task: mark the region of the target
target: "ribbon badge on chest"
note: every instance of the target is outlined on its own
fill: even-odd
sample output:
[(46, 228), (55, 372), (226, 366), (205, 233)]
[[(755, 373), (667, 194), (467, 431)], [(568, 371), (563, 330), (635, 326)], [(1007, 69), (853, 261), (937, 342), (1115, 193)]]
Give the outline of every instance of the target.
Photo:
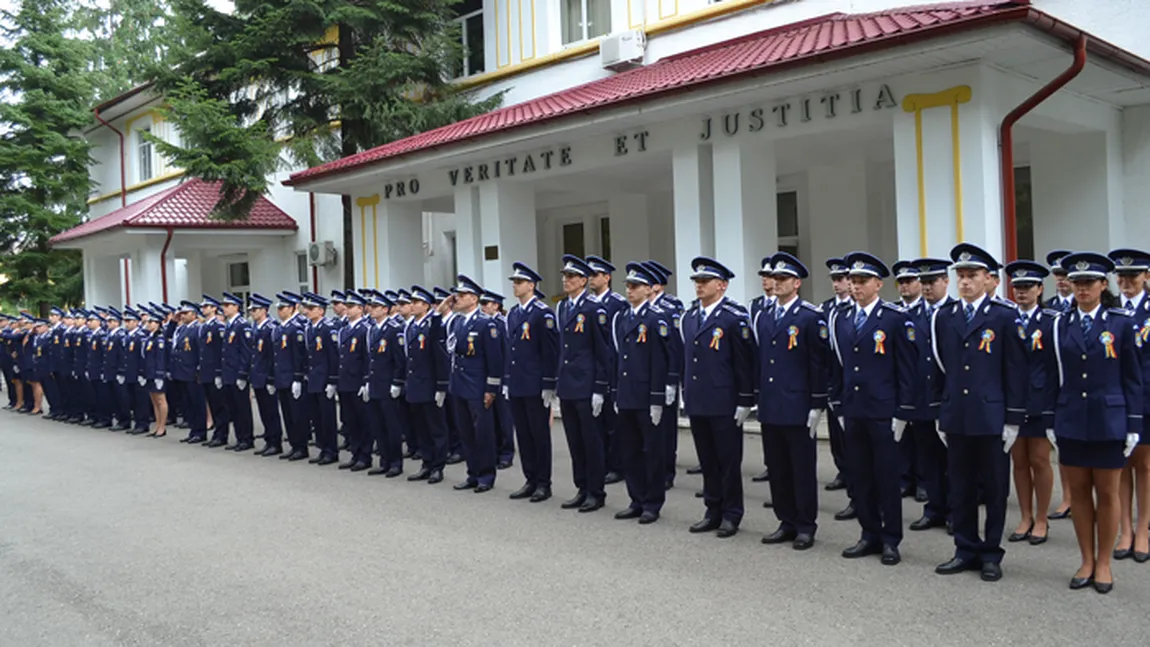
[(351, 341), (350, 350), (351, 353), (354, 353), (356, 349), (357, 343), (357, 339), (359, 338), (353, 337)]
[(1143, 344), (1150, 343), (1150, 319), (1146, 319), (1137, 334), (1138, 341)]
[(417, 338), (419, 345), (419, 350), (425, 350), (425, 344), (426, 338), (424, 334), (420, 333)]
[(995, 338), (994, 330), (986, 329), (982, 332), (980, 344), (977, 350), (983, 351), (989, 355), (992, 351), (992, 343)]
[(93, 341), (92, 344), (91, 349), (93, 350), (97, 350), (98, 346), (98, 341)]
[(288, 336), (286, 334), (281, 336), (281, 349), (286, 349), (287, 341)]
[(474, 356), (475, 352), (475, 338), (477, 333), (471, 332), (473, 333), (469, 333), (467, 340), (467, 347), (466, 356)]
[(712, 334), (712, 339), (709, 346), (712, 349), (718, 351), (720, 348), (720, 341), (724, 334), (722, 328), (715, 328)]
[(584, 330), (585, 317), (582, 313), (576, 316), (576, 325), (574, 329), (574, 333), (582, 333)]
[(233, 343), (235, 336), (235, 331), (232, 331), (229, 335), (228, 339), (228, 343), (231, 344)]
[(379, 343), (377, 353), (382, 353), (386, 352), (387, 342), (386, 338), (382, 338)]
[(645, 324), (639, 324), (638, 330), (637, 343), (645, 343), (647, 340), (647, 328)]
[(1114, 347), (1114, 335), (1109, 331), (1103, 331), (1099, 337), (1099, 341), (1104, 345), (1105, 353), (1105, 358), (1110, 359), (1115, 359), (1117, 356)]
[(264, 341), (265, 340), (261, 339), (258, 342), (257, 348), (257, 352), (262, 352)]
[(322, 335), (318, 334), (317, 333), (316, 340), (316, 351), (322, 351), (323, 349), (322, 339)]
[(521, 327), (521, 340), (530, 340), (530, 322), (524, 322)]
[(153, 346), (153, 342), (149, 341), (146, 347), (146, 352), (150, 352), (151, 351)]
[(797, 339), (799, 332), (798, 326), (792, 325), (788, 329), (788, 344), (787, 349), (790, 350), (798, 346), (798, 341)]
[(873, 337), (875, 343), (874, 350), (875, 354), (881, 355), (885, 355), (885, 344), (886, 336), (885, 332), (881, 330), (876, 330)]
[(134, 352), (134, 341), (131, 341), (129, 345), (129, 352)]
[(1031, 336), (1031, 351), (1038, 351), (1043, 350), (1042, 334), (1042, 330), (1035, 330)]
[(190, 346), (190, 340), (189, 338), (185, 338), (184, 343), (184, 349), (182, 349), (186, 352), (190, 352), (191, 351)]
[(212, 332), (210, 331), (209, 330), (206, 339), (206, 343), (209, 344), (212, 342)]

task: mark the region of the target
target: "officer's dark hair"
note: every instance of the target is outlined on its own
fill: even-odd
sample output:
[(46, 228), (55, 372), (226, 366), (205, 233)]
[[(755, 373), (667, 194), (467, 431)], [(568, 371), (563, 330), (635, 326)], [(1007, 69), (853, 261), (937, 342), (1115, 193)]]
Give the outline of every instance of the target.
[(1113, 293), (1108, 286), (1102, 290), (1100, 302), (1102, 308), (1120, 308), (1122, 304), (1118, 296)]

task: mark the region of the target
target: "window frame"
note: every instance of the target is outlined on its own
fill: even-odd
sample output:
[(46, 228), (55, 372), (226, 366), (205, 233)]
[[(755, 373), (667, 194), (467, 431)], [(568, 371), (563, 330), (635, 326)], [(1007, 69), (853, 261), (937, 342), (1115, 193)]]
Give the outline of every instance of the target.
[[(251, 280), (251, 266), (247, 259), (243, 260), (227, 261), (225, 265), (225, 271), (228, 287), (227, 291), (241, 298), (246, 305), (252, 293)], [(248, 276), (248, 285), (232, 284), (232, 268), (239, 265), (246, 266), (246, 272)]]
[[(460, 24), (460, 35), (463, 57), (461, 61), (461, 73), (454, 78), (465, 78), (485, 73), (486, 67), (485, 52), (486, 52), (484, 16), (484, 10), (482, 6), (478, 9), (467, 14), (455, 17), (454, 21)], [(480, 69), (471, 73), (470, 58), (471, 60), (468, 38), (467, 21), (474, 18), (479, 18), (481, 25), (480, 32), (483, 36), (482, 46), (484, 59), (480, 64)]]
[(148, 126), (137, 130), (138, 143), (136, 149), (137, 179), (137, 183), (145, 182), (156, 177), (155, 152), (155, 146), (143, 136), (152, 133), (152, 126)]
[[(309, 263), (308, 253), (307, 249), (296, 253), (296, 261), (297, 283), (298, 293), (311, 291), (311, 267)], [(303, 276), (300, 275), (301, 265), (302, 261)]]
[[(612, 20), (613, 0), (599, 0), (608, 4), (607, 18), (608, 22), (605, 29), (602, 33), (591, 36), (588, 31), (589, 13), (589, 3), (593, 0), (558, 0), (558, 10), (560, 26), (560, 38), (561, 46), (565, 48), (581, 44), (594, 39), (609, 35), (612, 29)], [(581, 12), (580, 21), (580, 39), (566, 40), (567, 35), (563, 25), (564, 18), (567, 14), (567, 4), (575, 1), (579, 2)]]

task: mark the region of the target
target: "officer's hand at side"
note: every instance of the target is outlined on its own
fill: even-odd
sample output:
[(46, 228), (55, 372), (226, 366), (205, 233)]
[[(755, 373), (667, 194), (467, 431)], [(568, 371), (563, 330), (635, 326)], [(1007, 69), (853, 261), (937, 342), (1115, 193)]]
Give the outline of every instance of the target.
[(274, 385), (273, 384), (269, 384), (266, 386), (266, 390), (268, 394), (274, 396), (276, 393), (276, 389)]
[(291, 390), (292, 395), (293, 399), (299, 399), (302, 394), (302, 384), (298, 381), (292, 383)]
[(164, 386), (164, 380), (160, 379), (157, 379), (153, 382), (155, 382), (155, 386), (156, 390), (161, 391), (163, 390)]
[(892, 429), (894, 437), (896, 443), (900, 442), (907, 425), (907, 421), (896, 419), (892, 419)]
[(1019, 426), (1007, 424), (1004, 427), (1002, 434), (1004, 445), (1003, 449), (1004, 453), (1009, 453), (1017, 438), (1019, 433)]
[(604, 396), (601, 394), (593, 394), (591, 399), (592, 411), (593, 417), (598, 417), (601, 413), (604, 402)]
[(216, 389), (222, 389), (223, 384), (222, 379), (221, 377), (216, 377), (213, 382)]
[(241, 391), (246, 389), (247, 387), (247, 381), (242, 379), (238, 379), (236, 383), (236, 385), (237, 389), (241, 390)]
[(484, 409), (490, 409), (495, 400), (495, 394), (491, 393), (484, 393)]
[(653, 425), (657, 427), (660, 423), (662, 419), (663, 411), (663, 407), (658, 405), (652, 405), (650, 408), (650, 414), (651, 420)]
[(948, 447), (947, 436), (945, 432), (941, 430), (937, 430), (936, 432), (938, 436), (944, 447)]
[(667, 385), (665, 388), (665, 406), (671, 406), (674, 404), (676, 395), (676, 389), (674, 385)]
[(555, 395), (555, 390), (543, 389), (541, 395), (544, 407), (550, 409), (552, 405)]
[(1057, 440), (1053, 429), (1046, 429), (1046, 437), (1055, 451), (1058, 451)]
[(509, 387), (505, 385), (505, 386), (502, 387), (502, 395), (504, 399), (509, 400)]
[(140, 387), (145, 387), (146, 385), (146, 380), (147, 379), (142, 376), (138, 377), (137, 382)]
[(364, 403), (370, 401), (370, 388), (368, 385), (364, 385), (359, 389), (359, 394)]
[(749, 407), (737, 406), (734, 416), (737, 425), (742, 426), (748, 418), (751, 412), (751, 408)]
[(335, 398), (336, 393), (336, 389), (335, 385), (329, 385), (331, 384), (325, 386), (325, 390), (324, 390), (326, 398), (330, 400)]
[(823, 411), (819, 409), (812, 409), (808, 414), (807, 425), (809, 432), (810, 438), (814, 439), (816, 436), (818, 426), (821, 421), (823, 415)]
[(400, 397), (402, 391), (401, 387), (397, 385), (390, 386), (390, 396), (392, 399), (396, 399)]
[(436, 392), (434, 397), (435, 399), (435, 403), (437, 408), (442, 408), (444, 404), (445, 400), (446, 394), (445, 392)]
[(116, 377), (116, 381), (118, 385), (124, 385), (125, 383), (125, 376), (121, 375), (117, 375)]
[(1131, 433), (1126, 435), (1126, 443), (1124, 451), (1124, 457), (1129, 457), (1132, 453), (1134, 449), (1138, 444), (1140, 440), (1140, 434), (1135, 433)]

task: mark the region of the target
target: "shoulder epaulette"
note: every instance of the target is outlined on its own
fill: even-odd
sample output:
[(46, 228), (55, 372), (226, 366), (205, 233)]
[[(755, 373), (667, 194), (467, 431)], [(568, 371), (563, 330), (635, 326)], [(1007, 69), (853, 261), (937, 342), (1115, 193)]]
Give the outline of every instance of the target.
[(1109, 313), (1133, 318), (1135, 315), (1134, 311), (1123, 308), (1118, 308), (1117, 307), (1108, 309)]
[(1060, 317), (1063, 313), (1059, 310), (1044, 308), (1040, 311), (1047, 316), (1054, 318)]
[(651, 304), (649, 307), (650, 311), (658, 315), (664, 315), (667, 311), (662, 308), (656, 304)]
[(1011, 301), (995, 296), (990, 298), (990, 302), (1014, 310), (1018, 310), (1018, 305)]
[(802, 300), (800, 301), (800, 306), (808, 310), (821, 314), (824, 312), (821, 306)]
[(897, 304), (887, 301), (882, 301), (881, 304), (884, 308), (898, 312), (903, 314), (907, 314), (907, 309)]
[(731, 302), (726, 302), (721, 305), (724, 310), (741, 318), (749, 318), (749, 313), (742, 305)]

